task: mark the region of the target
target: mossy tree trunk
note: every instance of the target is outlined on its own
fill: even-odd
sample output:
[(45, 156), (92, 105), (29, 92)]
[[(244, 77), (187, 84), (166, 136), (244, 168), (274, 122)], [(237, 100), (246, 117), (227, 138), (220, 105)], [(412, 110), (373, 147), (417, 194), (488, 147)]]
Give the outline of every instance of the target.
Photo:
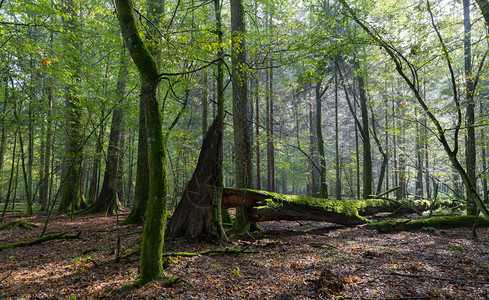
[(160, 110), (156, 96), (159, 79), (157, 62), (142, 40), (137, 29), (133, 12), (133, 4), (131, 0), (116, 0), (117, 15), (124, 42), (139, 72), (141, 81), (141, 91), (140, 98), (145, 106), (146, 128), (148, 140), (149, 186), (149, 194), (146, 212), (141, 249), (140, 268), (140, 283), (144, 284), (161, 276), (163, 271), (162, 254), (167, 213), (166, 208), (167, 181), (166, 172), (166, 156), (163, 137)]
[[(125, 224), (129, 224), (142, 223), (144, 218), (148, 199), (149, 183), (148, 147), (148, 142), (146, 126), (146, 114), (147, 106), (140, 94), (139, 128), (138, 137), (137, 165), (135, 191), (133, 203), (133, 206), (130, 213), (122, 223)], [(148, 0), (147, 3), (148, 8), (147, 13), (148, 18), (147, 22), (147, 26), (149, 34), (148, 40), (159, 40), (160, 34), (155, 27), (155, 24), (159, 24), (164, 11), (164, 0)], [(158, 67), (158, 72), (160, 68), (161, 49), (159, 49), (157, 43), (149, 43), (148, 49), (156, 60)]]
[(117, 191), (120, 162), (120, 151), (123, 117), (123, 110), (122, 106), (124, 102), (126, 90), (126, 83), (128, 75), (128, 70), (129, 58), (124, 48), (122, 52), (121, 64), (119, 72), (116, 90), (116, 95), (118, 102), (117, 106), (113, 111), (111, 129), (109, 137), (109, 143), (107, 153), (107, 158), (104, 179), (100, 193), (95, 201), (88, 209), (91, 212), (99, 212), (115, 214), (120, 206), (119, 195)]

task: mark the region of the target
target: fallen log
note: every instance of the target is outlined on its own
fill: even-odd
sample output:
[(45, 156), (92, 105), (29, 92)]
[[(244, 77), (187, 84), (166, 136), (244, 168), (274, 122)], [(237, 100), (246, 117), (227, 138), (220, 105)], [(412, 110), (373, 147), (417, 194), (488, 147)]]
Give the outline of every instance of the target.
[(360, 216), (354, 202), (350, 201), (341, 201), (291, 195), (286, 195), (268, 192), (242, 189), (232, 189), (226, 188), (223, 190), (222, 203), (222, 208), (229, 208), (243, 206), (248, 207), (253, 209), (248, 210), (245, 216), (248, 221), (255, 222), (281, 220), (305, 220), (324, 221), (349, 226), (354, 226), (367, 223), (366, 219)]
[(42, 237), (32, 241), (22, 241), (8, 244), (0, 246), (0, 251), (5, 249), (21, 247), (29, 246), (39, 244), (46, 241), (57, 239), (70, 239), (79, 238), (81, 232), (76, 233), (78, 234), (73, 234), (61, 233), (46, 235)]
[(363, 216), (368, 216), (383, 212), (416, 212), (425, 209), (424, 203), (413, 208), (413, 202), (405, 202), (379, 197), (379, 199), (351, 200), (334, 200), (291, 195), (287, 195), (262, 191), (244, 189), (224, 188), (222, 198), (222, 208), (230, 208), (242, 206), (250, 208), (247, 212), (246, 217), (248, 221), (256, 222), (267, 221), (290, 220), (303, 220), (324, 221), (349, 226), (364, 224), (368, 222)]
[[(457, 228), (472, 228), (472, 227), (476, 221), (476, 216), (457, 216), (453, 217), (437, 217), (422, 219), (411, 220), (409, 219), (398, 219), (371, 223), (366, 226), (367, 228), (376, 229), (380, 233), (387, 233), (399, 231), (408, 231), (426, 228), (442, 229)], [(489, 220), (480, 216), (477, 220), (477, 227), (489, 227)]]

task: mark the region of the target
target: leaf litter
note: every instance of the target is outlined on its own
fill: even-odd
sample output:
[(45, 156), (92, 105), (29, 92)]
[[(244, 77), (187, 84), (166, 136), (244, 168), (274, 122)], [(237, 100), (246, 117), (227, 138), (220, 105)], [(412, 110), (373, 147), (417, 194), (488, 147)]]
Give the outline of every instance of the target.
[[(464, 228), (447, 230), (402, 232), (390, 234), (381, 234), (363, 227), (347, 228), (324, 222), (297, 221), (264, 222), (260, 224), (262, 231), (249, 235), (230, 236), (231, 244), (221, 246), (183, 239), (166, 240), (164, 251), (168, 253), (187, 252), (197, 253), (217, 249), (246, 249), (253, 253), (218, 252), (194, 256), (172, 256), (165, 258), (165, 277), (141, 287), (137, 285), (139, 258), (137, 251), (142, 229), (140, 225), (117, 225), (117, 216), (91, 215), (75, 216), (73, 221), (66, 215), (54, 215), (47, 233), (81, 233), (79, 239), (47, 241), (37, 245), (0, 251), (0, 299), (91, 299), (95, 298), (116, 299), (402, 299), (489, 299), (489, 229), (478, 229), (478, 239), (472, 238), (471, 229)], [(41, 226), (29, 230), (19, 227), (0, 231), (0, 245), (21, 241), (36, 240), (40, 234), (46, 216), (40, 213), (21, 219)], [(7, 215), (5, 223), (15, 219), (19, 216)], [(118, 216), (119, 220), (125, 218), (123, 214)]]

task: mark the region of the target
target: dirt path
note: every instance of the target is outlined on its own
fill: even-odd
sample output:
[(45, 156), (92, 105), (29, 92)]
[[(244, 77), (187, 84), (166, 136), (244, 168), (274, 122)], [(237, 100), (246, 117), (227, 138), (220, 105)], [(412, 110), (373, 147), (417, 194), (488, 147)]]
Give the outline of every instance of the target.
[[(253, 234), (254, 242), (247, 236), (232, 237), (230, 247), (239, 249), (253, 242), (249, 249), (259, 253), (237, 255), (220, 253), (191, 257), (174, 257), (168, 260), (166, 273), (181, 278), (170, 287), (165, 287), (166, 278), (141, 287), (132, 286), (138, 274), (138, 254), (116, 262), (117, 253), (123, 255), (136, 249), (140, 239), (140, 225), (116, 226), (116, 217), (105, 217), (101, 215), (76, 216), (73, 222), (66, 216), (59, 215), (54, 217), (48, 229), (49, 233), (64, 232), (75, 233), (81, 230), (81, 238), (72, 240), (55, 240), (32, 246), (0, 251), (0, 299), (81, 299), (104, 298), (140, 299), (336, 299), (341, 297), (356, 299), (489, 299), (489, 229), (480, 229), (478, 241), (471, 238), (469, 229), (427, 232), (421, 231), (382, 235), (362, 227), (346, 228), (320, 222), (261, 222), (262, 232)], [(195, 252), (219, 248), (213, 245), (183, 240), (166, 241), (165, 252)], [(39, 236), (41, 229), (28, 229), (0, 230), (0, 245), (21, 240), (32, 240)], [(39, 215), (24, 219), (41, 225), (45, 216)]]

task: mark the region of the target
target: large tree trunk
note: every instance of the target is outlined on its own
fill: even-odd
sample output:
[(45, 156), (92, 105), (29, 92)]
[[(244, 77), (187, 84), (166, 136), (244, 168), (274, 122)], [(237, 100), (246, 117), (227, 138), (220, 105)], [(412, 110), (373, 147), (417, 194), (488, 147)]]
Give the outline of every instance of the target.
[(166, 234), (171, 237), (176, 237), (185, 236), (189, 238), (193, 238), (215, 234), (220, 230), (218, 225), (215, 221), (214, 210), (221, 209), (216, 206), (216, 196), (221, 193), (222, 185), (222, 125), (222, 121), (218, 115), (209, 129), (203, 142), (197, 165), (195, 170), (183, 193), (181, 200), (177, 206), (173, 215), (169, 221)]
[[(167, 234), (172, 237), (185, 236), (191, 238), (200, 237), (214, 237), (218, 242), (222, 242), (227, 238), (222, 226), (221, 205), (223, 182), (222, 166), (223, 156), (224, 108), (224, 80), (223, 63), (222, 59), (223, 55), (223, 47), (219, 46), (217, 55), (219, 59), (217, 65), (217, 113), (213, 123), (209, 129), (204, 139), (196, 168), (184, 191), (181, 199), (168, 225)], [(220, 0), (214, 0), (214, 5), (216, 24), (216, 30), (218, 45), (222, 44), (223, 38)]]
[(138, 31), (133, 13), (133, 4), (131, 0), (116, 0), (117, 15), (124, 42), (139, 72), (141, 80), (141, 90), (140, 99), (146, 108), (145, 112), (148, 143), (149, 180), (148, 199), (141, 248), (140, 271), (140, 283), (144, 284), (160, 277), (163, 271), (162, 254), (167, 213), (166, 208), (167, 185), (166, 164), (166, 156), (162, 128), (162, 122), (159, 105), (156, 96), (159, 79), (157, 62), (142, 40)]

